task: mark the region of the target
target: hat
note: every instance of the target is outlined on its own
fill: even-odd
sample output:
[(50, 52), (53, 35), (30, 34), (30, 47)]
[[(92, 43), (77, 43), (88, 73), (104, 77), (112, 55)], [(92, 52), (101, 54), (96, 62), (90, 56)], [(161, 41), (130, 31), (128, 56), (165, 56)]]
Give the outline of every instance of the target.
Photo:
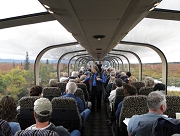
[[(38, 115), (46, 117), (45, 116), (51, 115), (50, 114), (52, 110), (52, 105), (50, 101), (48, 100), (50, 99), (44, 98), (41, 98), (37, 99), (34, 103), (34, 110)], [(48, 111), (50, 112), (43, 113), (43, 111)]]

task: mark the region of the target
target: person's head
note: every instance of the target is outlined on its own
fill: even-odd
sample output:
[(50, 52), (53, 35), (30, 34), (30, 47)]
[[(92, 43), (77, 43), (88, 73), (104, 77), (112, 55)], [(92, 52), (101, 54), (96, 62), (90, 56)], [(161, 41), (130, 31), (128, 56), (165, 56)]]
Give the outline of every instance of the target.
[(137, 91), (136, 87), (135, 87), (132, 85), (128, 84), (124, 84), (123, 89), (124, 87), (124, 94), (125, 96), (129, 96), (136, 95)]
[(75, 83), (80, 83), (81, 79), (80, 81), (80, 78), (76, 78), (75, 81)]
[(164, 92), (166, 88), (165, 84), (159, 83), (155, 84), (155, 85), (153, 89), (153, 91), (158, 91), (163, 90)]
[(68, 77), (68, 75), (65, 71), (65, 73), (63, 73), (63, 77)]
[(41, 86), (35, 85), (31, 87), (30, 90), (30, 96), (41, 96), (43, 88)]
[(77, 89), (77, 85), (73, 82), (68, 82), (66, 86), (66, 93), (69, 94), (74, 94), (75, 93)]
[(50, 79), (49, 82), (49, 86), (52, 87), (57, 87), (57, 79)]
[(121, 72), (121, 76), (126, 76), (126, 73), (125, 72)]
[(76, 71), (73, 71), (71, 74), (72, 77), (76, 77), (77, 76)]
[(13, 121), (16, 117), (17, 113), (16, 107), (17, 109), (17, 107), (13, 97), (7, 95), (3, 95), (0, 100), (0, 118), (9, 122)]
[(131, 84), (132, 82), (136, 82), (137, 80), (135, 76), (130, 76), (129, 79), (128, 83)]
[(34, 116), (36, 120), (37, 121), (42, 123), (44, 122), (48, 122), (50, 120), (50, 116), (52, 112), (52, 105), (50, 101), (48, 100), (50, 99), (44, 98), (41, 98), (37, 99), (34, 103)]
[(131, 73), (130, 72), (126, 72), (126, 74), (129, 78), (131, 75)]
[(116, 78), (115, 81), (116, 87), (121, 87), (122, 85), (122, 79), (118, 78)]
[(149, 109), (149, 111), (153, 111), (156, 112), (163, 114), (163, 112), (165, 112), (167, 106), (166, 105), (166, 99), (165, 94), (161, 91), (154, 91), (150, 93), (149, 94), (147, 98), (147, 105)]
[(148, 87), (153, 87), (154, 85), (154, 79), (151, 77), (146, 77), (144, 80), (145, 86)]
[(96, 65), (92, 67), (92, 71), (93, 73), (97, 73), (99, 70), (97, 66)]
[(88, 76), (85, 75), (81, 75), (80, 80), (82, 81)]

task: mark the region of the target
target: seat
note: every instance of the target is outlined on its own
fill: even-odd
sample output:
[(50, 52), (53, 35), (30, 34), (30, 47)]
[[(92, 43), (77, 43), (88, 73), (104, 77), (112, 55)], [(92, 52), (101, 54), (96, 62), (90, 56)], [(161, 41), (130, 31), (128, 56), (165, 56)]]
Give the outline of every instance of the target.
[(35, 130), (21, 130), (17, 132), (16, 132), (14, 136), (59, 136), (57, 132), (51, 130), (43, 129), (37, 129)]
[(12, 136), (13, 135), (12, 132), (11, 128), (8, 123), (7, 121), (0, 119), (0, 136)]
[(66, 89), (66, 84), (68, 83), (64, 82), (57, 82), (57, 86), (60, 88), (62, 93), (64, 93)]
[(21, 127), (21, 129), (25, 129), (30, 126), (34, 124), (35, 124), (34, 113), (34, 102), (39, 98), (41, 97), (37, 96), (25, 96), (27, 97), (23, 97), (19, 100), (20, 110), (19, 114), (17, 116), (17, 120), (19, 123)]
[(116, 95), (113, 101), (113, 110), (116, 111), (119, 103), (122, 101), (123, 101), (124, 97), (124, 92), (123, 94), (124, 90), (123, 88), (119, 88), (117, 89), (116, 90)]
[(89, 95), (86, 84), (82, 83), (77, 83), (75, 84), (79, 87), (77, 88), (81, 88), (83, 90), (85, 99), (87, 102), (89, 99)]
[(81, 88), (77, 88), (76, 92), (74, 94), (75, 96), (80, 98), (84, 104), (84, 107), (87, 107), (87, 102), (85, 100), (83, 90)]
[(153, 87), (142, 87), (139, 89), (139, 93), (137, 94), (142, 95), (148, 95), (149, 93), (153, 91)]
[(61, 125), (68, 129), (71, 133), (71, 131), (76, 129), (81, 131), (82, 125), (82, 121), (78, 108), (76, 100), (74, 98), (66, 97), (56, 97), (51, 100), (53, 110), (52, 114), (52, 118), (51, 120), (53, 124), (57, 126)]
[(124, 119), (126, 118), (130, 118), (134, 115), (139, 114), (144, 114), (148, 112), (147, 101), (147, 97), (143, 95), (139, 95), (135, 96), (128, 96), (123, 99), (123, 101), (122, 108), (120, 113), (119, 120), (118, 124), (119, 124), (118, 128), (121, 134), (122, 133), (123, 135), (127, 135), (127, 131), (126, 127), (127, 127), (123, 122)]
[(176, 117), (175, 113), (178, 112), (176, 113), (180, 113), (180, 96), (173, 96), (167, 95), (166, 98), (167, 108), (165, 112), (163, 113), (166, 115), (171, 118), (176, 118)]
[(145, 86), (145, 83), (141, 81), (137, 81), (135, 82), (131, 82), (131, 85), (134, 85), (136, 87), (137, 91), (138, 94), (139, 92), (139, 90), (140, 88)]
[(43, 97), (48, 98), (51, 102), (52, 98), (57, 97), (62, 95), (61, 91), (59, 87), (44, 87), (43, 92)]

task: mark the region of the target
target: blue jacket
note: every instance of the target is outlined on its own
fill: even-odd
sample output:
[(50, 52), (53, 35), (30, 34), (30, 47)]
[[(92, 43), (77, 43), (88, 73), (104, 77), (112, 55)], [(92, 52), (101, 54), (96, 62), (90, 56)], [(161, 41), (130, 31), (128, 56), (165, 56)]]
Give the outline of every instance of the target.
[(81, 99), (80, 98), (75, 96), (76, 95), (71, 94), (67, 94), (62, 96), (63, 97), (70, 97), (75, 99), (78, 105), (79, 112), (81, 113), (84, 109), (84, 105)]

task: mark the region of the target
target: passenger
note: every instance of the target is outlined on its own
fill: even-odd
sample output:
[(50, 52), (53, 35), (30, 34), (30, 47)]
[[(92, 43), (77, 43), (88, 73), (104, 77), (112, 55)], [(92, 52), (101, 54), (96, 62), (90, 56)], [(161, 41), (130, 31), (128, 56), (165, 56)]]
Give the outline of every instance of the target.
[[(124, 95), (125, 97), (128, 96), (136, 95), (137, 91), (137, 90), (134, 86), (129, 84), (126, 84), (122, 87), (124, 87)], [(112, 124), (112, 122), (119, 118), (119, 117), (121, 110), (123, 102), (122, 100), (118, 105), (117, 109), (115, 113), (115, 115), (114, 115), (110, 118), (109, 119), (109, 124)]]
[(97, 112), (100, 112), (101, 110), (101, 99), (103, 87), (102, 89), (103, 82), (104, 84), (106, 81), (106, 79), (104, 75), (98, 71), (98, 67), (97, 66), (93, 66), (92, 71), (92, 75), (87, 77), (83, 82), (91, 81), (90, 82), (90, 94), (91, 98), (90, 100), (92, 104), (91, 112), (94, 113), (95, 109), (95, 100), (97, 97)]
[(100, 73), (102, 70), (102, 65), (100, 60), (99, 63), (100, 64), (97, 64), (99, 71)]
[(10, 127), (11, 127), (12, 132), (13, 136), (17, 131), (21, 130), (19, 123), (18, 124), (15, 120), (17, 115), (17, 111), (16, 109), (17, 107), (13, 97), (7, 95), (3, 95), (0, 100), (0, 117), (1, 119), (6, 121), (8, 122)]
[(153, 89), (153, 91), (161, 91), (159, 90), (165, 91), (166, 89), (166, 85), (161, 83), (157, 83), (157, 85), (156, 83)]
[(152, 121), (157, 119), (161, 117), (162, 118), (168, 118), (163, 115), (163, 114), (165, 111), (167, 106), (166, 103), (166, 99), (165, 94), (160, 91), (156, 91), (149, 93), (149, 94), (147, 98), (147, 104), (149, 111), (147, 114), (139, 115), (133, 115), (130, 120), (127, 127), (128, 134), (130, 135), (131, 133), (137, 126), (140, 121)]
[(131, 73), (130, 72), (126, 72), (127, 79), (126, 77), (124, 80), (124, 82), (128, 84), (130, 76), (131, 76)]
[(88, 109), (85, 109), (84, 105), (81, 99), (80, 98), (75, 96), (74, 93), (75, 93), (77, 89), (77, 85), (73, 82), (68, 82), (66, 86), (66, 95), (60, 96), (63, 97), (70, 97), (75, 99), (77, 103), (79, 111), (82, 117), (82, 115), (85, 115), (84, 125), (86, 123), (90, 116), (90, 112), (92, 112)]
[(68, 74), (67, 73), (63, 73), (63, 75), (60, 79), (60, 82), (68, 82)]
[(68, 77), (68, 81), (71, 79), (75, 79), (79, 76), (78, 75), (76, 71), (74, 71), (70, 74), (72, 75)]
[(7, 121), (0, 119), (0, 136), (13, 136), (11, 128), (9, 125), (9, 123)]
[(56, 132), (61, 136), (61, 135), (66, 136), (70, 136), (70, 134), (67, 129), (62, 126), (56, 126), (52, 123), (48, 120), (50, 120), (50, 116), (52, 112), (52, 105), (50, 101), (48, 100), (50, 99), (44, 98), (41, 98), (37, 99), (34, 103), (34, 117), (36, 122), (37, 123), (27, 128), (26, 130), (44, 129), (51, 130), (52, 130)]
[(130, 76), (129, 79), (128, 84), (132, 84), (130, 83), (135, 82), (138, 80), (134, 77), (136, 76)]
[(35, 85), (31, 87), (30, 90), (30, 96), (42, 96), (42, 92), (43, 88), (41, 86)]
[(111, 91), (110, 94), (110, 96), (108, 98), (110, 103), (113, 102), (114, 99), (116, 95), (116, 90), (120, 88), (123, 88), (122, 83), (122, 79), (118, 78), (117, 79), (116, 77), (115, 82), (116, 89)]
[(151, 77), (147, 77), (144, 79), (145, 87), (153, 87), (154, 85), (154, 79)]
[(115, 76), (115, 72), (113, 70), (110, 74), (110, 78), (108, 83), (106, 87), (106, 92), (108, 95), (108, 97), (112, 89), (112, 84), (115, 83), (115, 78), (116, 80)]
[(49, 87), (57, 87), (57, 79), (50, 79), (49, 82)]
[(120, 78), (125, 82), (125, 79), (128, 78), (128, 77), (125, 72), (121, 72), (121, 74)]

